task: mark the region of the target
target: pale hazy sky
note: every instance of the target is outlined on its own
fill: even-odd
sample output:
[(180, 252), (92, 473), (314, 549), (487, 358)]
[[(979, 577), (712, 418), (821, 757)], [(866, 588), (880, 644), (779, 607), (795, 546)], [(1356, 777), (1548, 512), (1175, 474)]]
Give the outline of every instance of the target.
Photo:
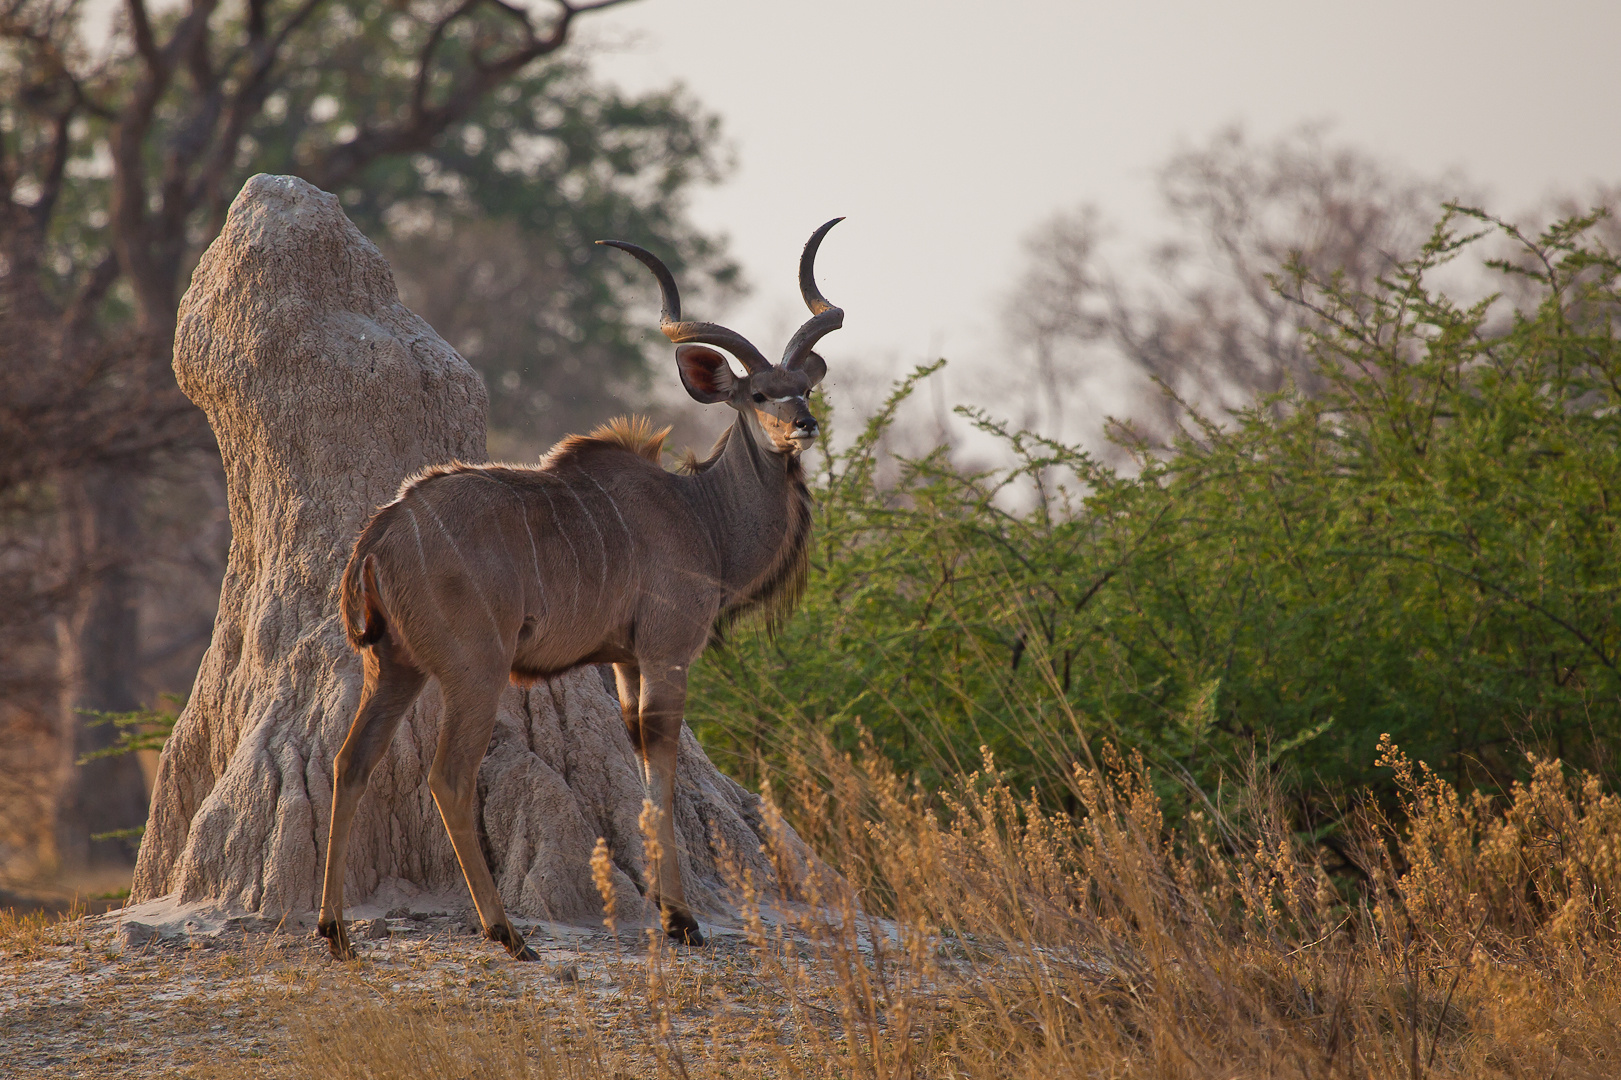
[(1124, 3), (831, 0), (794, 4), (761, 0), (641, 0), (582, 21), (583, 39), (601, 50), (596, 70), (633, 90), (682, 82), (723, 119), (738, 162), (730, 181), (693, 199), (699, 224), (727, 234), (756, 291), (725, 320), (774, 354), (784, 333), (806, 316), (794, 288), (794, 262), (809, 231), (832, 215), (849, 216), (827, 239), (819, 265), (825, 294), (847, 310), (846, 329), (824, 344), (831, 365), (844, 357), (908, 363), (938, 354), (984, 366), (996, 355), (998, 307), (1020, 268), (1020, 238), (1053, 211), (1093, 201), (1131, 237), (1156, 234), (1154, 170), (1169, 154), (1237, 121), (1262, 142), (1307, 121), (1329, 121), (1331, 139), (1348, 141), (1421, 174), (1461, 171), (1487, 193), (1492, 208), (1510, 215), (1534, 205), (1550, 191), (1621, 179), (1621, 0), (1361, 0), (1357, 3), (1178, 0)]
[[(1003, 1), (924, 0), (641, 0), (581, 19), (576, 44), (592, 48), (597, 72), (634, 91), (683, 83), (722, 120), (738, 166), (725, 184), (696, 193), (692, 214), (704, 228), (727, 233), (755, 291), (724, 318), (772, 355), (805, 315), (793, 274), (800, 245), (817, 224), (847, 214), (821, 250), (823, 292), (847, 311), (846, 328), (824, 344), (835, 385), (842, 361), (898, 366), (945, 354), (964, 367), (994, 371), (999, 360), (999, 308), (1021, 269), (1020, 240), (1053, 212), (1090, 201), (1118, 226), (1121, 246), (1151, 241), (1160, 230), (1154, 170), (1172, 153), (1237, 122), (1262, 143), (1307, 122), (1328, 122), (1329, 134), (1422, 175), (1460, 172), (1502, 214), (1525, 212), (1551, 193), (1621, 180), (1621, 0), (1275, 0)], [(104, 23), (119, 0), (89, 0), (92, 22)], [(952, 385), (959, 398), (974, 384), (959, 377)]]

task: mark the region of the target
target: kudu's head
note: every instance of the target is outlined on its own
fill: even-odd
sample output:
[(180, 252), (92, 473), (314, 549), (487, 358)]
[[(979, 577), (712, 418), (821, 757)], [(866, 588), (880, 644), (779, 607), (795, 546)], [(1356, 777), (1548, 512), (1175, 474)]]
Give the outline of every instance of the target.
[[(641, 247), (623, 241), (607, 240), (597, 242), (630, 252), (652, 271), (659, 283), (662, 298), (661, 331), (677, 346), (676, 355), (681, 379), (690, 396), (704, 404), (727, 402), (747, 419), (753, 419), (777, 452), (797, 452), (810, 446), (818, 433), (818, 422), (809, 409), (808, 396), (826, 373), (825, 361), (812, 349), (822, 336), (842, 326), (843, 312), (820, 295), (814, 280), (814, 259), (822, 238), (841, 218), (834, 218), (815, 231), (805, 245), (799, 265), (799, 288), (812, 315), (791, 338), (778, 365), (771, 365), (753, 344), (736, 332), (715, 323), (682, 321), (678, 290), (670, 272), (656, 256)], [(747, 374), (737, 377), (723, 355), (710, 345), (727, 350), (745, 367)]]

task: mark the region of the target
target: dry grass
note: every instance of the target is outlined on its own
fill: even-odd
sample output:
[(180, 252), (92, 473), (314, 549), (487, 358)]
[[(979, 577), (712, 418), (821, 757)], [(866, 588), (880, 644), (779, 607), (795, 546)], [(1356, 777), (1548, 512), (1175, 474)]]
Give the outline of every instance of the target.
[(516, 965), (471, 935), (459, 942), (448, 965), (445, 944), (436, 939), (403, 963), (374, 952), (358, 965), (334, 965), (317, 956), (314, 964), (283, 972), (276, 991), (259, 995), (280, 1045), (261, 1057), (235, 1059), (196, 1070), (195, 1077), (217, 1080), (267, 1077), (282, 1080), (374, 1080), (387, 1077), (450, 1077), (485, 1080), (672, 1076), (779, 1075), (779, 1059), (801, 1074), (808, 1065), (782, 1036), (795, 1022), (758, 970), (750, 946), (734, 937), (700, 952), (674, 948), (660, 934), (638, 929), (617, 938), (601, 934), (569, 964)]
[[(566, 1032), (549, 1012), (400, 1017), (379, 1009), (351, 1014), (388, 1032), (378, 1040), (345, 1026), (324, 1034), (335, 1056), (294, 1075), (643, 1076), (915, 1077), (1098, 1076), (1228, 1077), (1606, 1077), (1621, 1071), (1621, 979), (1615, 962), (1621, 863), (1621, 800), (1545, 761), (1507, 800), (1466, 799), (1388, 744), (1382, 752), (1407, 793), (1407, 825), (1369, 818), (1351, 852), (1368, 879), (1356, 888), (1332, 876), (1263, 793), (1221, 815), (1209, 807), (1172, 836), (1141, 765), (1116, 758), (1072, 770), (1080, 817), (1055, 817), (1001, 783), (992, 760), (942, 809), (870, 757), (860, 763), (827, 752), (802, 757), (781, 798), (829, 862), (794, 866), (778, 844), (779, 870), (794, 892), (788, 920), (768, 918), (775, 905), (741, 880), (743, 919), (753, 956), (730, 977), (655, 940), (641, 962), (641, 1007), (610, 1032), (578, 997)], [(731, 1027), (714, 1022), (730, 988), (749, 996)], [(465, 1036), (473, 1030), (498, 1032), (476, 1051)]]
[(532, 1004), (518, 1005), (463, 1004), (459, 1007), (419, 1001), (398, 1005), (372, 998), (348, 999), (341, 992), (326, 999), (324, 1008), (292, 1017), (288, 1033), (302, 1051), (277, 1065), (227, 1070), (225, 1076), (255, 1075), (317, 1080), (362, 1080), (398, 1076), (453, 1077), (469, 1080), (507, 1080), (511, 1078), (540, 1078), (544, 1080), (589, 1080), (615, 1075), (608, 1058), (619, 1058), (594, 1040), (581, 1047)]
[[(1382, 753), (1406, 792), (1407, 825), (1367, 819), (1351, 851), (1367, 879), (1354, 889), (1331, 875), (1264, 792), (1225, 815), (1207, 807), (1171, 836), (1140, 761), (1074, 767), (1069, 784), (1084, 813), (1075, 819), (1052, 816), (1002, 783), (991, 760), (941, 812), (871, 756), (859, 763), (824, 752), (800, 761), (784, 803), (842, 876), (811, 868), (799, 880), (806, 899), (835, 918), (799, 918), (794, 934), (760, 935), (769, 975), (784, 987), (812, 1041), (809, 1075), (870, 1076), (1600, 1077), (1621, 1074), (1621, 972), (1616, 965), (1621, 893), (1621, 801), (1589, 777), (1568, 778), (1554, 762), (1533, 762), (1532, 779), (1503, 801), (1463, 797), (1387, 743)], [(864, 908), (893, 918), (894, 937), (865, 917)], [(809, 958), (797, 957), (793, 938), (813, 943)]]
[(31, 958), (40, 955), (46, 944), (74, 937), (77, 929), (82, 926), (82, 918), (85, 912), (81, 905), (76, 904), (67, 912), (0, 910), (0, 958)]
[(797, 866), (774, 844), (791, 906), (739, 880), (742, 933), (721, 934), (708, 950), (677, 950), (644, 930), (621, 928), (547, 946), (545, 964), (514, 965), (477, 937), (440, 932), (367, 944), (361, 964), (332, 964), (321, 942), (300, 935), (247, 933), (230, 942), (118, 952), (95, 921), (0, 916), (3, 1024), (41, 1076), (98, 1076), (133, 1071), (208, 1078), (665, 1077), (1602, 1077), (1621, 1073), (1621, 977), (1616, 966), (1621, 865), (1621, 799), (1545, 761), (1506, 799), (1465, 798), (1391, 745), (1382, 752), (1407, 793), (1406, 825), (1370, 817), (1349, 850), (1368, 878), (1356, 887), (1327, 870), (1260, 786), (1247, 802), (1193, 814), (1171, 831), (1140, 764), (1114, 757), (1071, 771), (1077, 816), (1055, 816), (1009, 789), (990, 760), (945, 803), (922, 796), (873, 756), (855, 761), (824, 751), (801, 755), (767, 816), (780, 829), (779, 803), (828, 861)]

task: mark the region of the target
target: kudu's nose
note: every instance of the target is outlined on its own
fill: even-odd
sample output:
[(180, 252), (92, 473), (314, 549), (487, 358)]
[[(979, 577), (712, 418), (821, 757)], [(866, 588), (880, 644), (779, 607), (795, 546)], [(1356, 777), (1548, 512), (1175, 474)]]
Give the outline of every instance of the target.
[(794, 426), (795, 435), (801, 435), (814, 438), (818, 434), (819, 428), (818, 422), (813, 418), (804, 418), (797, 421)]

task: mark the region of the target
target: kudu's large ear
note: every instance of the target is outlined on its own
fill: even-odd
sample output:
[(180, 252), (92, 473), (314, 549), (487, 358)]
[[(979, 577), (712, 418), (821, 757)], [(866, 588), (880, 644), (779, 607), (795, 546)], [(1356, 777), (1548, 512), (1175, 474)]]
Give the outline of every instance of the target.
[(682, 344), (675, 350), (679, 373), (684, 386), (691, 397), (701, 403), (710, 404), (728, 400), (731, 396), (737, 379), (723, 354), (714, 349), (698, 344)]
[(826, 373), (826, 365), (824, 360), (814, 351), (807, 354), (804, 360), (798, 365), (798, 369), (808, 377), (810, 386), (814, 387), (822, 381)]

